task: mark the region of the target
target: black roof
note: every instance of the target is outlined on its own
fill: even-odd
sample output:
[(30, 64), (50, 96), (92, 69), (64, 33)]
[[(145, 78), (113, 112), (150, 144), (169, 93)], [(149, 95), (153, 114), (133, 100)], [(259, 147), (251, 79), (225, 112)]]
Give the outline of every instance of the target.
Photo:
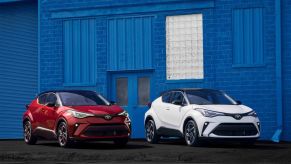
[(87, 90), (49, 90), (42, 92), (37, 95), (37, 97), (40, 95), (47, 93), (51, 93), (66, 92), (74, 92), (72, 93), (76, 92), (74, 93), (79, 92), (95, 92), (97, 91)]
[(195, 90), (198, 91), (220, 91), (216, 89), (201, 88), (175, 88), (177, 89), (172, 89), (161, 92), (161, 95), (168, 92), (175, 91), (179, 91), (183, 92)]

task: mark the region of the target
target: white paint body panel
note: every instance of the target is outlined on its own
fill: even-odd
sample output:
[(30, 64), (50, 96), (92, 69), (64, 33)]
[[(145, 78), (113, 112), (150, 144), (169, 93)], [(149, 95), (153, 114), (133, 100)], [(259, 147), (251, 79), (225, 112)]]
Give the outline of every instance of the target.
[[(189, 118), (193, 119), (196, 123), (198, 128), (200, 138), (201, 137), (224, 138), (257, 138), (260, 136), (260, 132), (258, 124), (260, 122), (258, 117), (249, 116), (245, 116), (238, 120), (230, 116), (217, 116), (212, 118), (203, 116), (199, 111), (195, 110), (197, 108), (201, 108), (214, 111), (232, 114), (243, 114), (252, 111), (252, 109), (244, 105), (194, 105), (180, 106), (172, 104), (162, 102), (161, 96), (152, 102), (151, 108), (145, 113), (145, 121), (148, 116), (153, 118), (156, 125), (156, 130), (162, 127), (175, 130), (179, 130), (183, 135), (183, 127), (186, 119)], [(212, 133), (212, 132), (220, 123), (253, 123), (259, 132), (255, 135), (251, 136), (219, 136)], [(209, 124), (202, 134), (203, 126), (205, 122), (209, 122)]]

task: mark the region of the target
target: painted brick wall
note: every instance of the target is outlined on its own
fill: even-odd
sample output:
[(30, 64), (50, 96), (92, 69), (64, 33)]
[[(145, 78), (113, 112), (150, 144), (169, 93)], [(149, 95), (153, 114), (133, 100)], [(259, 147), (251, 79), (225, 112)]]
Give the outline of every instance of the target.
[[(225, 1), (216, 1), (215, 16), (214, 25), (216, 29), (216, 35), (214, 39), (215, 51), (215, 72), (215, 88), (221, 89), (226, 91), (231, 95), (245, 104), (255, 109), (260, 117), (262, 124), (262, 139), (269, 139), (273, 134), (276, 127), (275, 106), (275, 62), (275, 42), (274, 5), (274, 1), (269, 1), (251, 0), (247, 1), (245, 0)], [(240, 67), (232, 67), (232, 56), (233, 52), (232, 41), (232, 8), (247, 8), (249, 7), (263, 7), (264, 9), (263, 23), (264, 37), (264, 57), (265, 65), (261, 67), (248, 67), (244, 68)]]
[(282, 17), (283, 15), (282, 24), (282, 46), (283, 50), (282, 54), (283, 74), (283, 95), (284, 121), (284, 125), (283, 138), (287, 140), (291, 140), (291, 1), (287, 0), (283, 0), (282, 7)]
[[(154, 90), (157, 97), (161, 91), (172, 88), (185, 87), (198, 87), (215, 88), (224, 90), (237, 99), (255, 109), (258, 113), (262, 122), (262, 139), (270, 139), (274, 132), (276, 127), (275, 106), (276, 101), (275, 96), (275, 31), (274, 0), (215, 0), (215, 8), (179, 11), (172, 11), (157, 13), (148, 13), (155, 15), (153, 23), (153, 63), (155, 70), (153, 77), (155, 83)], [(170, 82), (166, 80), (165, 23), (165, 16), (170, 15), (182, 14), (203, 13), (204, 63), (204, 73), (205, 78), (201, 81), (190, 81)], [(50, 16), (53, 10), (68, 8), (80, 8), (129, 4), (127, 5), (153, 3), (157, 0), (146, 0), (142, 1), (128, 0), (124, 1), (110, 0), (89, 0), (85, 1), (81, 0), (64, 0), (61, 2), (57, 0), (41, 0), (41, 64), (41, 90), (65, 88), (62, 86), (63, 78), (63, 69), (62, 64), (63, 60), (62, 21), (59, 19), (51, 19)], [(264, 58), (265, 64), (260, 67), (252, 67), (244, 68), (232, 67), (232, 8), (259, 7), (264, 8)], [(108, 83), (109, 81), (106, 70), (107, 66), (107, 28), (106, 17), (98, 17), (96, 26), (97, 34), (97, 82), (96, 86), (90, 87), (74, 87), (96, 90), (107, 97)], [(291, 72), (286, 69), (284, 73), (290, 75), (284, 78), (285, 90), (284, 95), (290, 97), (291, 89), (289, 84), (291, 80), (290, 76)], [(284, 66), (290, 68), (290, 56), (288, 60), (287, 47), (290, 51), (290, 43), (285, 42)], [(285, 108), (287, 114), (285, 120), (290, 120), (290, 112)], [(284, 106), (290, 105), (290, 99), (286, 98)], [(288, 2), (289, 7), (285, 7), (285, 12), (289, 11), (291, 6), (290, 2)], [(285, 132), (285, 139), (290, 139), (290, 131), (287, 135)], [(284, 28), (288, 34), (287, 28), (288, 24), (286, 22)], [(161, 0), (158, 2), (165, 2), (174, 0)], [(291, 122), (289, 121), (287, 128), (290, 129)]]

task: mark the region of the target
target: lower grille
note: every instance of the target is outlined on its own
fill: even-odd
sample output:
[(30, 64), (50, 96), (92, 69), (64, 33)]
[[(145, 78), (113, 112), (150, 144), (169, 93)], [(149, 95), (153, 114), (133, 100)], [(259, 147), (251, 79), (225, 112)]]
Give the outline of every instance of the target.
[(220, 136), (252, 136), (257, 134), (258, 133), (257, 128), (253, 125), (255, 124), (249, 123), (243, 123), (239, 124), (235, 123), (224, 123), (219, 125), (211, 132), (214, 134)]
[(93, 126), (89, 126), (85, 131), (83, 134), (90, 137), (99, 137), (114, 136), (118, 136), (127, 135), (129, 131), (128, 132), (128, 128), (124, 125), (95, 125)]

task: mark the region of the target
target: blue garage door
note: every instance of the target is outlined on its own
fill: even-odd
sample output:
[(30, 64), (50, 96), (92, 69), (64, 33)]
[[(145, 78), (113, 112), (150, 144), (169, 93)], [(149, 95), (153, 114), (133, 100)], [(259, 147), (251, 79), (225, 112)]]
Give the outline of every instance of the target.
[(22, 138), (22, 115), (25, 110), (25, 104), (28, 104), (35, 96), (37, 92), (38, 76), (37, 39), (37, 4), (33, 2), (25, 2), (5, 3), (0, 3), (0, 122), (1, 120), (0, 129), (0, 139)]

